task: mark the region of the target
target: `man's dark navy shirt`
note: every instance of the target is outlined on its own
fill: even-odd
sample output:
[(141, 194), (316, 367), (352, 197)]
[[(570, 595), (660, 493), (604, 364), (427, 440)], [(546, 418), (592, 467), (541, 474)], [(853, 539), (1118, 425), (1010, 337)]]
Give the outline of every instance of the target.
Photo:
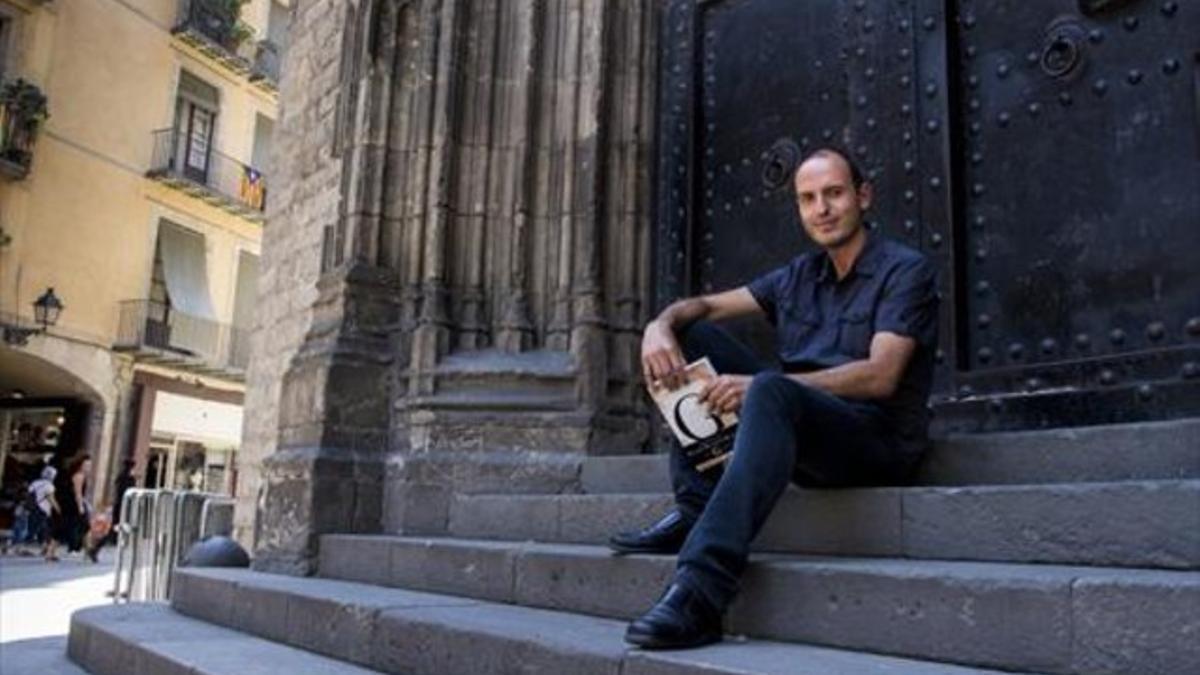
[(748, 283), (748, 289), (776, 329), (780, 358), (785, 372), (806, 372), (824, 369), (867, 358), (872, 337), (878, 332), (889, 332), (915, 339), (918, 346), (895, 392), (890, 398), (871, 402), (878, 406), (903, 453), (918, 453), (925, 448), (928, 423), (927, 402), (931, 386), (934, 354), (937, 340), (938, 308), (936, 272), (931, 262), (916, 250), (876, 235), (870, 235), (852, 269), (840, 281), (829, 257), (823, 250), (800, 255), (787, 264)]

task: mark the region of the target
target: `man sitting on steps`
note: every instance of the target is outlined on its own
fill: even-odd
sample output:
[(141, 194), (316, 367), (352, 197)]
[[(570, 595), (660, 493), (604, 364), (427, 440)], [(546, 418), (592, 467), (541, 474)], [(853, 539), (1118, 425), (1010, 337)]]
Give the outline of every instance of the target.
[[(647, 648), (687, 648), (721, 640), (723, 615), (735, 595), (752, 541), (789, 482), (816, 487), (844, 487), (904, 483), (927, 445), (927, 408), (937, 333), (936, 273), (931, 263), (917, 251), (866, 231), (862, 215), (871, 204), (871, 187), (846, 153), (828, 148), (815, 151), (802, 161), (793, 177), (798, 209), (806, 233), (821, 248), (734, 290), (674, 302), (645, 328), (642, 347), (643, 376), (672, 388), (678, 386), (684, 365), (706, 355), (720, 375), (706, 386), (701, 398), (712, 411), (737, 411), (740, 417), (731, 458), (723, 470), (696, 471), (677, 446), (670, 461), (677, 508), (646, 529), (614, 535), (609, 543), (618, 553), (679, 553), (675, 577), (655, 606), (628, 626), (626, 641)], [(710, 321), (760, 313), (776, 326), (782, 371), (768, 370), (746, 347)]]

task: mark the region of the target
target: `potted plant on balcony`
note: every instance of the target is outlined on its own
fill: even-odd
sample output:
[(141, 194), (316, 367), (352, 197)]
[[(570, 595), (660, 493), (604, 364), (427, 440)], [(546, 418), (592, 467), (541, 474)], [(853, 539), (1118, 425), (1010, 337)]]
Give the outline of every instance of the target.
[(242, 19), (242, 10), (249, 0), (216, 0), (217, 10), (227, 22), (229, 29), (227, 36), (228, 42), (226, 46), (232, 53), (238, 53), (242, 45), (253, 38), (255, 34), (254, 29)]
[(47, 97), (37, 86), (19, 78), (3, 84), (0, 88), (0, 158), (18, 164), (27, 168), (31, 162), (33, 145), (40, 125), (49, 117)]

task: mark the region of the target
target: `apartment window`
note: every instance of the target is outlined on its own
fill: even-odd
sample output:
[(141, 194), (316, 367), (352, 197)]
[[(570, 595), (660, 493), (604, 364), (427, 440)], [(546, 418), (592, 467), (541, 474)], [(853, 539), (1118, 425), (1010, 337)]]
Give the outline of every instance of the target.
[(219, 91), (215, 87), (186, 71), (181, 71), (174, 124), (175, 144), (174, 164), (176, 169), (189, 178), (203, 184), (208, 183), (210, 162), (212, 154), (214, 133), (219, 104)]

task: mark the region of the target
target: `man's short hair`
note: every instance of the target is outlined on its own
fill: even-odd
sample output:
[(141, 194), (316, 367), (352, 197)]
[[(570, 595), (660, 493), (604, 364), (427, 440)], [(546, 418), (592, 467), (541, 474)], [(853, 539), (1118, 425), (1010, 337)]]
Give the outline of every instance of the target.
[[(797, 163), (795, 172), (797, 173), (802, 165), (814, 158), (820, 156), (824, 156), (835, 155), (843, 159), (849, 168), (853, 185), (856, 189), (862, 186), (866, 181), (865, 175), (859, 166), (848, 151), (836, 145), (826, 145), (817, 148), (803, 156), (801, 160)], [(793, 186), (795, 182), (795, 175), (793, 175)]]

